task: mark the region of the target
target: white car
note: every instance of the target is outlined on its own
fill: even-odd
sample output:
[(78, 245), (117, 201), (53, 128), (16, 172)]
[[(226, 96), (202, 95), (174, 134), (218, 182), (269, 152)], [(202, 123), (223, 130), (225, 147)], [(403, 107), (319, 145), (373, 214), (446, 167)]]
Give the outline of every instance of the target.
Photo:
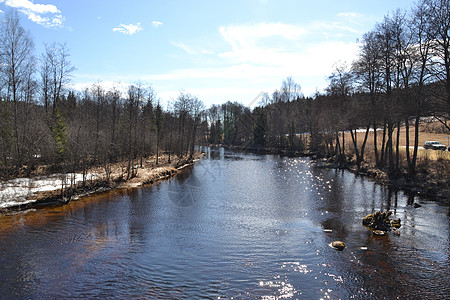
[(424, 144), (424, 148), (427, 149), (440, 150), (444, 150), (444, 152), (447, 148), (446, 146), (441, 143), (437, 141), (426, 141)]

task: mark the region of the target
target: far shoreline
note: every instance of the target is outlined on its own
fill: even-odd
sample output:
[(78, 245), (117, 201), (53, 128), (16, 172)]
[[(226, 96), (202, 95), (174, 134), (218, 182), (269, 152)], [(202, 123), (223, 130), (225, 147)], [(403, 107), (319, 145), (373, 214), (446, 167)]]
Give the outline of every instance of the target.
[(234, 151), (239, 151), (265, 155), (266, 154), (278, 155), (281, 157), (308, 157), (313, 160), (322, 162), (321, 167), (333, 169), (343, 169), (351, 172), (359, 176), (362, 176), (379, 184), (393, 188), (393, 189), (402, 191), (409, 196), (413, 197), (418, 196), (423, 198), (441, 203), (450, 207), (450, 187), (437, 180), (430, 173), (426, 174), (417, 172), (416, 178), (408, 178), (406, 174), (402, 174), (396, 178), (390, 178), (386, 172), (375, 166), (365, 162), (362, 163), (358, 166), (354, 157), (345, 157), (345, 159), (323, 155), (307, 151), (301, 151), (281, 150), (273, 148), (259, 147), (244, 147), (220, 145), (214, 145), (210, 147), (222, 147)]

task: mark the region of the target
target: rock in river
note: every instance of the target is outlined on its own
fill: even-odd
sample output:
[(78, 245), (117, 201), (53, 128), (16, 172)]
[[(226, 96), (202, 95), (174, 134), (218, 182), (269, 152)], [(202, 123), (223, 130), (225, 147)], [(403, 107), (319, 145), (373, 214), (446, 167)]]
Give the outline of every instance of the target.
[(379, 236), (383, 236), (387, 234), (387, 232), (382, 230), (375, 230), (371, 233), (373, 233), (373, 235)]
[(389, 217), (392, 213), (389, 211), (383, 212), (379, 211), (374, 213), (370, 214), (363, 218), (363, 225), (375, 230), (389, 231), (391, 226)]
[(346, 244), (344, 242), (340, 241), (335, 241), (331, 243), (331, 246), (335, 249), (339, 251), (341, 251), (345, 249), (346, 248)]

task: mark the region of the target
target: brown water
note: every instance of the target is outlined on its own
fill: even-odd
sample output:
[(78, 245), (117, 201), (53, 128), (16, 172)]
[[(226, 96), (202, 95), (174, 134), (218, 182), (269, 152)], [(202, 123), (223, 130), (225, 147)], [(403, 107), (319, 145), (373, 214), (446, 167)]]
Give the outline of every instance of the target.
[[(52, 299), (57, 298), (219, 299), (351, 299), (448, 299), (450, 294), (449, 208), (420, 199), (410, 199), (401, 193), (396, 193), (346, 171), (323, 169), (307, 159), (231, 153), (216, 148), (194, 167), (173, 179), (150, 188), (108, 193), (74, 202), (67, 206), (47, 208), (0, 217), (0, 298)], [(384, 237), (375, 237), (360, 224), (363, 216), (376, 210), (390, 208), (402, 221), (399, 235), (392, 233)], [(340, 253), (328, 245), (335, 240), (343, 240), (348, 247)], [(413, 200), (423, 206), (416, 209), (411, 206)]]

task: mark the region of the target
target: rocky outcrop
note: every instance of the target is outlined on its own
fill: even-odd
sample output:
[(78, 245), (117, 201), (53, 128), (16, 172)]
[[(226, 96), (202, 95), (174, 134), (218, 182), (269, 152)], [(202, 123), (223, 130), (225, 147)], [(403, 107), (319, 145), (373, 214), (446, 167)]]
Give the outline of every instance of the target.
[(397, 219), (391, 220), (390, 217), (392, 212), (388, 211), (384, 212), (378, 211), (377, 212), (370, 214), (363, 218), (362, 222), (364, 226), (368, 227), (369, 229), (373, 230), (374, 235), (385, 235), (380, 233), (379, 231), (386, 232), (391, 230), (392, 228), (397, 229), (401, 227), (401, 220)]
[(363, 218), (363, 225), (375, 230), (389, 231), (391, 226), (390, 225), (390, 219), (389, 217), (392, 213), (389, 211), (383, 212), (379, 211), (374, 213), (370, 214)]

